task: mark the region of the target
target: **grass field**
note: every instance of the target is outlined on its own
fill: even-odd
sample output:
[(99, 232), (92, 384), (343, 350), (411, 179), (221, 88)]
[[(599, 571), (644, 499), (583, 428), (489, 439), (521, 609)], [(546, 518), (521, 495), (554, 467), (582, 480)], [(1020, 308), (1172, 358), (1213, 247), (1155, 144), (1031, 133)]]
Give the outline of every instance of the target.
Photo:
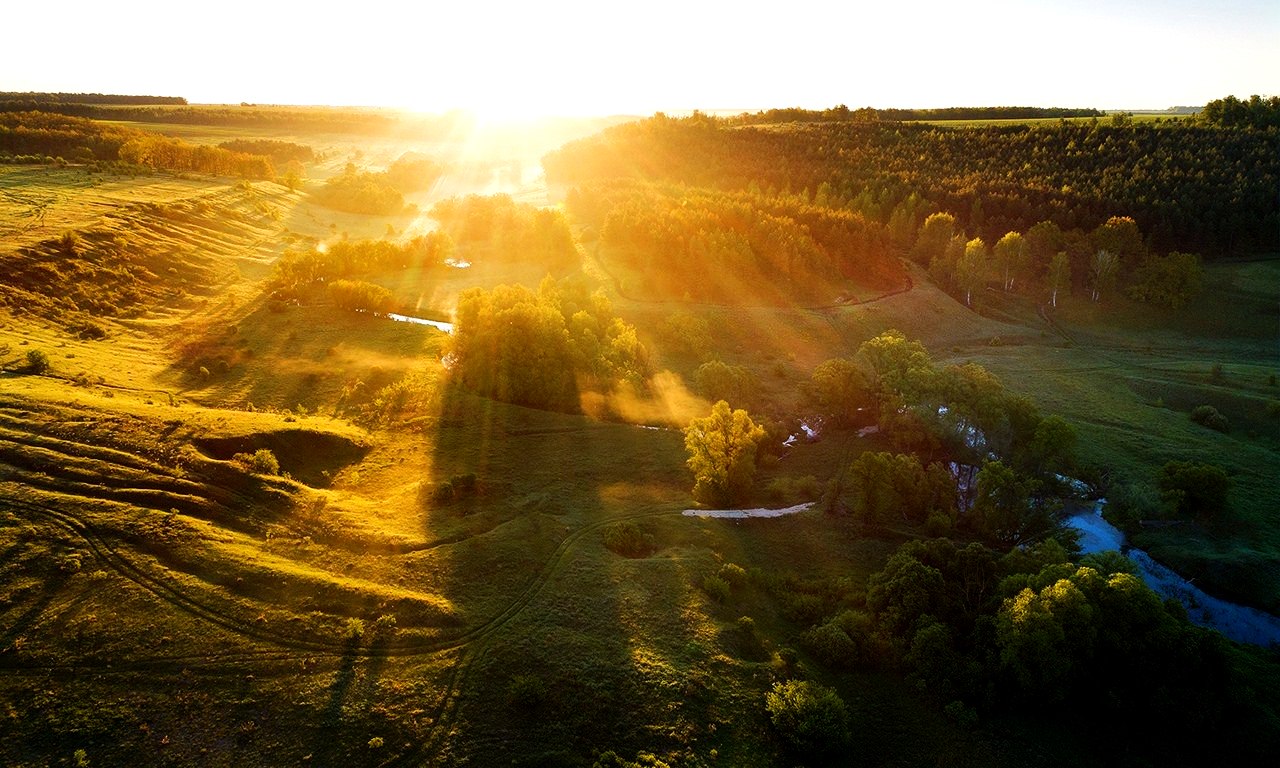
[[(412, 232), (418, 218), (339, 215), (278, 184), (164, 176), (113, 177), (71, 168), (0, 167), (0, 260), (73, 231), (106, 231), (148, 243), (152, 254), (199, 253), (208, 268), (191, 272), (187, 297), (145, 296), (130, 314), (105, 318), (106, 339), (81, 338), (52, 315), (0, 308), (0, 762), (15, 766), (90, 765), (590, 765), (594, 751), (651, 752), (678, 766), (790, 764), (760, 702), (775, 679), (808, 675), (838, 689), (858, 724), (861, 765), (1074, 765), (1099, 759), (1087, 735), (1010, 719), (970, 728), (944, 716), (890, 671), (829, 674), (797, 646), (804, 625), (768, 584), (789, 579), (832, 608), (859, 603), (867, 580), (906, 536), (868, 537), (848, 520), (809, 512), (786, 518), (738, 521), (683, 517), (692, 502), (681, 432), (509, 406), (440, 384), (445, 335), (431, 328), (345, 313), (324, 303), (276, 306), (261, 294), (272, 260), (291, 244)], [(1280, 440), (1267, 408), (1274, 400), (1277, 262), (1213, 265), (1206, 298), (1176, 314), (1156, 315), (1116, 299), (1099, 308), (1073, 298), (1046, 320), (1032, 303), (992, 294), (974, 314), (913, 272), (911, 290), (821, 309), (713, 306), (632, 297), (585, 248), (582, 278), (600, 286), (682, 391), (702, 359), (671, 348), (660, 329), (677, 312), (707, 320), (716, 357), (749, 368), (781, 416), (806, 416), (799, 388), (813, 367), (892, 327), (922, 340), (940, 362), (976, 361), (1079, 428), (1085, 461), (1136, 480), (1173, 457), (1218, 460), (1234, 478), (1232, 518), (1213, 530), (1187, 526), (1143, 531), (1136, 541), (1212, 590), (1274, 609), (1280, 602), (1280, 537), (1270, 484), (1280, 473)], [(461, 289), (507, 282), (537, 285), (539, 270), (477, 260), (469, 270), (371, 276), (425, 316), (448, 316)], [(884, 439), (834, 429), (763, 469), (758, 484), (812, 475), (821, 483), (842, 472), (860, 451), (887, 449)], [(406, 146), (336, 136), (309, 175), (318, 178), (357, 156), (376, 165)], [(490, 187), (498, 177), (471, 173), (466, 146), (433, 147), (460, 171), (420, 200)], [(627, 523), (652, 537), (645, 557), (623, 557), (606, 546), (612, 527)], [(729, 562), (752, 575), (721, 602), (700, 585)], [(1233, 422), (1227, 435), (1191, 423), (1188, 410), (1212, 402)], [(235, 454), (272, 450), (282, 475), (254, 474)], [(409, 382), (401, 411), (377, 405), (396, 382)], [(40, 375), (24, 370), (27, 351), (44, 350), (51, 366)], [(185, 139), (214, 142), (228, 133), (182, 126)], [(509, 192), (546, 197), (527, 176)], [(444, 484), (472, 489), (445, 500)]]

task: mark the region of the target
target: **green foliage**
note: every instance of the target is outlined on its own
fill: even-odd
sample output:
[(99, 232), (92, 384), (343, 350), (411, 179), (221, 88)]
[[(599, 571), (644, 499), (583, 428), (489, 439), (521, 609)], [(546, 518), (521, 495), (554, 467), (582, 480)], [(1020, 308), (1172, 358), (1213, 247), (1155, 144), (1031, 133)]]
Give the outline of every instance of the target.
[(277, 166), (282, 167), (291, 162), (307, 163), (313, 161), (314, 153), (311, 147), (286, 141), (262, 139), (238, 139), (221, 142), (218, 146), (229, 151), (246, 154), (267, 156)]
[(1233, 95), (1208, 102), (1196, 118), (1207, 125), (1224, 128), (1252, 128), (1262, 130), (1267, 128), (1280, 126), (1280, 96), (1265, 98), (1255, 94), (1247, 100), (1242, 100)]
[(1180, 461), (1172, 461), (1165, 464), (1158, 473), (1156, 481), (1162, 501), (1180, 515), (1216, 518), (1228, 509), (1228, 493), (1232, 483), (1225, 470), (1214, 464)]
[(730, 601), (732, 594), (732, 590), (728, 582), (716, 575), (712, 574), (704, 577), (701, 583), (701, 587), (706, 594), (715, 602), (723, 604)]
[(402, 271), (412, 269), (425, 271), (444, 268), (446, 259), (454, 253), (454, 243), (445, 233), (435, 231), (400, 244), (385, 240), (343, 240), (326, 246), (300, 250), (288, 250), (276, 263), (268, 285), (277, 298), (295, 297), (313, 285), (388, 271)]
[(360, 170), (353, 164), (349, 164), (342, 173), (329, 178), (321, 188), (314, 193), (316, 200), (321, 204), (334, 209), (352, 213), (375, 215), (391, 215), (400, 213), (405, 207), (403, 195), (391, 182), (386, 173), (376, 173)]
[(754, 374), (744, 366), (731, 365), (716, 359), (705, 362), (696, 369), (693, 376), (694, 387), (698, 394), (712, 402), (723, 400), (739, 405), (748, 405), (754, 403), (758, 385)]
[(998, 460), (987, 460), (977, 475), (976, 491), (970, 517), (973, 526), (988, 542), (1006, 548), (1039, 542), (1057, 531), (1053, 516), (1043, 500), (1032, 498), (1036, 487), (1034, 481), (1021, 476)]
[(327, 284), (326, 290), (334, 304), (341, 309), (367, 312), (380, 314), (389, 312), (396, 308), (397, 302), (393, 293), (384, 287), (363, 281), (337, 280)]
[(455, 332), (450, 338), (449, 348), (454, 360), (453, 373), (467, 388), (502, 401), (552, 410), (578, 411), (580, 389), (610, 390), (622, 383), (642, 388), (649, 372), (647, 350), (638, 342), (634, 328), (613, 315), (611, 305), (601, 292), (590, 293), (580, 284), (557, 284), (547, 278), (536, 294), (522, 286), (500, 285), (488, 292), (478, 288), (466, 290), (458, 298)]
[(642, 558), (647, 557), (655, 552), (657, 548), (656, 538), (652, 532), (638, 523), (631, 521), (625, 521), (607, 526), (604, 531), (604, 545), (611, 551), (624, 557), (633, 558)]
[(674, 350), (700, 359), (709, 354), (712, 347), (712, 338), (710, 325), (707, 320), (687, 312), (678, 312), (667, 317), (662, 326), (661, 333), (663, 340)]
[(811, 375), (807, 391), (808, 397), (834, 425), (845, 426), (857, 423), (859, 410), (873, 406), (874, 400), (867, 374), (853, 360), (846, 358), (833, 358), (818, 365)]
[(848, 711), (844, 702), (835, 691), (810, 681), (791, 680), (777, 683), (765, 696), (765, 708), (774, 727), (785, 741), (802, 756), (819, 757), (836, 753), (845, 754), (851, 737)]
[[(847, 211), (812, 205), (802, 198), (719, 192), (703, 189), (621, 183), (583, 186), (568, 198), (568, 208), (576, 220), (599, 229), (604, 253), (637, 273), (647, 294), (723, 303), (788, 303), (795, 300), (829, 303), (837, 294), (832, 285), (845, 278), (876, 288), (901, 284), (902, 270), (891, 256), (887, 231), (879, 224)], [(706, 274), (717, 274), (720, 279), (706, 280)]]
[(42, 350), (36, 349), (27, 350), (25, 357), (27, 370), (33, 374), (42, 374), (49, 370), (50, 366), (50, 361), (47, 353)]
[(1198, 406), (1191, 411), (1190, 416), (1191, 420), (1210, 429), (1225, 433), (1230, 431), (1230, 424), (1226, 416), (1219, 412), (1217, 408), (1207, 404)]
[(687, 466), (693, 471), (695, 479), (693, 496), (701, 502), (716, 506), (731, 505), (742, 501), (750, 491), (755, 470), (756, 450), (765, 433), (764, 429), (753, 422), (745, 409), (732, 410), (726, 401), (719, 400), (708, 417), (694, 419), (684, 431), (686, 449), (689, 455)]
[(897, 521), (922, 523), (931, 513), (951, 514), (955, 511), (956, 484), (951, 474), (938, 463), (923, 467), (918, 458), (913, 455), (882, 452), (864, 452), (854, 461), (850, 469), (848, 482), (853, 494), (852, 509), (855, 518), (866, 524), (884, 525)]
[(500, 263), (534, 264), (558, 275), (578, 265), (579, 257), (567, 221), (561, 211), (516, 202), (507, 194), (488, 196), (472, 195), (440, 201), (431, 208), (430, 216), (440, 222), (441, 229), (464, 248), (483, 251), (484, 256)]
[(1136, 300), (1178, 310), (1201, 292), (1204, 279), (1204, 272), (1197, 255), (1178, 252), (1173, 252), (1165, 256), (1150, 255), (1136, 271), (1127, 293)]
[(673, 768), (668, 763), (647, 752), (639, 752), (634, 760), (627, 760), (611, 750), (600, 754), (592, 764), (592, 768)]
[(799, 477), (782, 477), (773, 479), (766, 487), (765, 494), (773, 503), (793, 504), (814, 501), (818, 499), (822, 492), (822, 486), (812, 474)]
[(280, 475), (280, 468), (278, 459), (270, 449), (262, 448), (251, 454), (247, 453), (237, 453), (232, 457), (232, 461), (242, 466), (248, 471), (256, 474), (273, 475)]

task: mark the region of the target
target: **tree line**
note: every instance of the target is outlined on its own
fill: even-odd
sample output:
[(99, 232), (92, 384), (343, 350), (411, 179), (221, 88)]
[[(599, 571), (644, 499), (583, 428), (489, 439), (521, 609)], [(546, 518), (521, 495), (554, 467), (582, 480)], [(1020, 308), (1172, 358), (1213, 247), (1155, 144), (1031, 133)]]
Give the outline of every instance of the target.
[(454, 252), (454, 244), (446, 234), (437, 231), (413, 238), (403, 243), (397, 243), (386, 240), (342, 240), (329, 245), (287, 250), (274, 266), (267, 288), (277, 300), (295, 300), (305, 296), (310, 289), (339, 280), (369, 276), (381, 272), (405, 271), (413, 269), (425, 271), (445, 268), (445, 262)]
[(205, 145), (198, 145), (156, 134), (120, 126), (108, 125), (87, 119), (41, 112), (0, 112), (0, 153), (12, 155), (39, 155), (60, 158), (73, 162), (92, 162), (119, 163), (161, 170), (190, 171), (255, 179), (273, 179), (276, 172), (269, 158)]
[(7, 108), (10, 105), (25, 105), (24, 109), (39, 109), (40, 106), (54, 104), (140, 105), (187, 105), (188, 101), (185, 97), (171, 96), (128, 95), (89, 93), (32, 92), (0, 92), (0, 104)]
[[(638, 273), (646, 291), (665, 296), (687, 296), (694, 300), (736, 303), (745, 300), (831, 302), (841, 281), (852, 280), (862, 286), (880, 289), (901, 285), (905, 276), (892, 254), (885, 226), (852, 212), (814, 205), (799, 197), (768, 196), (750, 192), (731, 193), (671, 184), (661, 185), (615, 182), (580, 186), (569, 193), (566, 207), (575, 220), (597, 232), (606, 255)], [(718, 276), (716, 280), (703, 279), (709, 272)]]
[(1102, 117), (1105, 113), (1094, 108), (990, 107), (958, 107), (925, 109), (877, 108), (867, 107), (852, 109), (843, 104), (823, 110), (810, 110), (799, 108), (776, 108), (721, 118), (723, 124), (740, 126), (780, 123), (825, 122), (930, 121), (960, 120), (1000, 120), (1093, 117)]
[(1141, 124), (1091, 121), (1029, 126), (948, 127), (898, 122), (801, 122), (769, 127), (734, 126), (703, 114), (677, 120), (660, 114), (647, 120), (613, 127), (597, 135), (571, 143), (543, 159), (549, 180), (572, 185), (614, 178), (638, 178), (733, 190), (757, 189), (815, 195), (822, 187), (829, 202), (890, 226), (894, 213), (915, 196), (929, 210), (951, 213), (964, 229), (992, 243), (1008, 231), (1025, 231), (1040, 221), (1051, 221), (1064, 230), (1091, 230), (1116, 215), (1133, 217), (1155, 251), (1184, 250), (1213, 255), (1250, 251), (1280, 245), (1280, 206), (1275, 191), (1280, 183), (1280, 153), (1276, 153), (1274, 129), (1246, 130), (1185, 123)]

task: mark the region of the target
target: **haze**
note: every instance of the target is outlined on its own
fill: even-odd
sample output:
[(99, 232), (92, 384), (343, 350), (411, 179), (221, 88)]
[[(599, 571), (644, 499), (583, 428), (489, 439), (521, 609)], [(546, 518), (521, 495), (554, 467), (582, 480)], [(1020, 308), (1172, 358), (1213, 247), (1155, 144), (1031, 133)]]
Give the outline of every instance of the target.
[(13, 30), (38, 30), (57, 18), (57, 43), (44, 34), (10, 35), (0, 53), (0, 86), (8, 90), (178, 94), (196, 103), (261, 103), (381, 105), (433, 111), (462, 108), (497, 116), (616, 114), (699, 109), (751, 110), (786, 105), (819, 108), (836, 104), (913, 107), (1008, 104), (1136, 109), (1201, 104), (1225, 94), (1275, 93), (1280, 63), (1280, 5), (1266, 0), (1235, 0), (1210, 4), (1184, 0), (1009, 2), (878, 4), (855, 2), (594, 2), (423, 4), (415, 8), (385, 1), (278, 5), (231, 0), (205, 12), (174, 12), (168, 3), (134, 2), (16, 4), (5, 10)]

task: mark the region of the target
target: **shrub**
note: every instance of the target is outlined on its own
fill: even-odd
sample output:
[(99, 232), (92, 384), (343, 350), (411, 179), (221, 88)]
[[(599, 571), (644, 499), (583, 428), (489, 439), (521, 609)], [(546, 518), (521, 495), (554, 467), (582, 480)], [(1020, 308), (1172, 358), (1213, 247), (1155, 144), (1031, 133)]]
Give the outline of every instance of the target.
[(766, 488), (766, 494), (771, 501), (778, 503), (792, 503), (809, 502), (818, 499), (822, 492), (822, 487), (814, 476), (806, 475), (802, 477), (789, 477), (777, 478), (770, 482)]
[(726, 563), (718, 571), (717, 576), (729, 585), (731, 589), (736, 590), (740, 589), (746, 585), (748, 579), (747, 572), (741, 567), (732, 563)]
[(792, 681), (777, 683), (766, 695), (766, 710), (775, 729), (797, 751), (806, 756), (823, 756), (841, 751), (847, 744), (850, 736), (848, 712), (844, 702), (834, 691), (811, 681)]
[(50, 365), (49, 357), (44, 351), (36, 349), (31, 349), (26, 354), (27, 369), (34, 374), (41, 374), (45, 372), (49, 369)]
[(548, 699), (548, 691), (546, 683), (539, 675), (516, 675), (509, 680), (506, 693), (506, 701), (509, 707), (524, 710), (536, 709)]
[(608, 526), (604, 532), (604, 541), (606, 548), (623, 557), (636, 558), (647, 557), (657, 549), (655, 538), (651, 533), (633, 522), (627, 521)]
[(238, 453), (233, 456), (232, 460), (254, 474), (280, 475), (279, 461), (271, 450), (263, 448), (256, 451), (252, 454), (244, 453)]
[(725, 603), (729, 601), (731, 596), (731, 589), (729, 584), (723, 579), (716, 575), (707, 575), (702, 582), (702, 589), (710, 598), (719, 603)]
[(1224, 433), (1229, 431), (1229, 422), (1227, 418), (1214, 407), (1210, 405), (1202, 405), (1195, 408), (1190, 415), (1191, 420), (1204, 426)]
[(1226, 510), (1230, 480), (1224, 468), (1210, 464), (1179, 461), (1170, 461), (1163, 466), (1157, 476), (1157, 484), (1162, 499), (1179, 514), (1192, 514), (1204, 516), (1213, 516)]

